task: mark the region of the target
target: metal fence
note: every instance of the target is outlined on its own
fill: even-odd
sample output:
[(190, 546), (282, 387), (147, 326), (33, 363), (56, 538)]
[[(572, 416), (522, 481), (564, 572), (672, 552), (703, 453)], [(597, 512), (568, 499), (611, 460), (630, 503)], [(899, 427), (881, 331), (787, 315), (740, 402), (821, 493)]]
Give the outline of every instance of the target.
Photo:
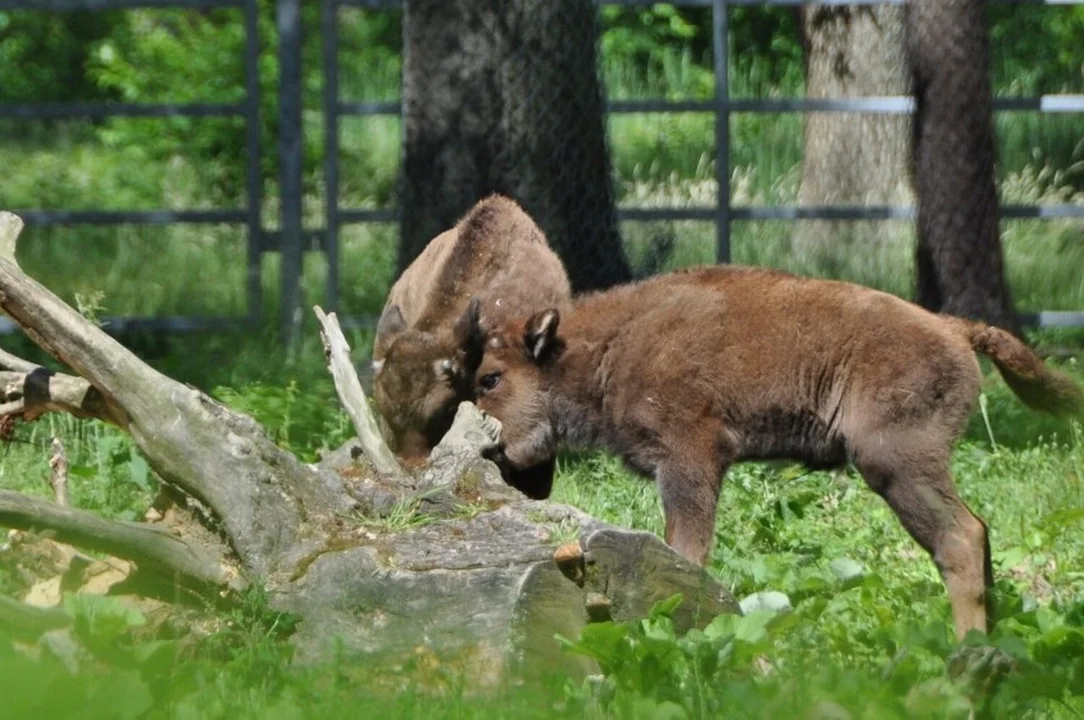
[[(260, 259), (263, 252), (282, 252), (281, 328), (287, 338), (296, 333), (302, 319), (300, 284), (303, 252), (308, 248), (325, 253), (328, 265), (326, 306), (337, 309), (340, 295), (340, 235), (343, 224), (395, 222), (398, 211), (346, 208), (339, 206), (340, 124), (345, 116), (399, 115), (399, 103), (348, 101), (340, 97), (338, 53), (338, 10), (346, 6), (389, 11), (401, 8), (401, 0), (322, 0), (321, 19), (324, 77), (326, 225), (322, 230), (302, 227), (301, 0), (277, 0), (280, 69), (279, 146), (282, 232), (269, 234), (261, 227), (261, 199), (258, 61), (257, 0), (0, 0), (0, 10), (64, 11), (151, 8), (236, 8), (242, 12), (245, 30), (244, 63), (245, 99), (238, 103), (84, 104), (0, 104), (0, 117), (17, 119), (191, 116), (241, 116), (245, 123), (247, 206), (239, 210), (86, 211), (15, 209), (31, 225), (111, 224), (228, 223), (244, 224), (247, 236), (247, 313), (240, 318), (206, 317), (106, 318), (111, 329), (186, 330), (248, 326), (258, 322), (261, 304)], [(714, 206), (673, 208), (620, 207), (619, 221), (691, 220), (710, 221), (715, 224), (715, 258), (727, 263), (731, 256), (731, 223), (740, 220), (913, 220), (915, 208), (899, 206), (737, 206), (731, 205), (730, 116), (737, 113), (844, 112), (903, 114), (914, 112), (911, 96), (869, 97), (842, 99), (732, 99), (728, 82), (728, 10), (743, 5), (799, 6), (808, 0), (676, 0), (675, 5), (711, 7), (715, 98), (701, 101), (630, 100), (609, 102), (609, 113), (712, 113), (715, 117), (715, 173), (717, 196)], [(1084, 95), (1049, 95), (1031, 98), (1001, 98), (994, 101), (995, 110), (1084, 113)], [(1084, 218), (1084, 206), (1066, 204), (1033, 206), (1013, 205), (1001, 207), (1001, 218)], [(1022, 317), (1026, 323), (1043, 326), (1084, 326), (1084, 312), (1039, 312)], [(902, 4), (902, 0), (828, 0), (819, 4), (840, 5)], [(991, 0), (1011, 4), (1084, 4), (1084, 0)], [(648, 5), (650, 0), (595, 0), (609, 5)], [(374, 319), (353, 317), (343, 322), (367, 325)], [(11, 323), (0, 317), (0, 332), (12, 329)]]
[[(728, 82), (728, 10), (740, 6), (801, 6), (811, 0), (672, 0), (671, 5), (712, 8), (712, 39), (715, 87), (714, 99), (677, 101), (655, 100), (626, 100), (609, 102), (608, 113), (713, 113), (715, 117), (715, 177), (717, 184), (716, 204), (708, 207), (654, 208), (620, 207), (617, 219), (626, 221), (685, 220), (713, 221), (715, 225), (715, 257), (718, 262), (731, 261), (731, 224), (735, 221), (781, 220), (912, 220), (917, 216), (914, 206), (737, 206), (731, 205), (730, 116), (737, 113), (846, 112), (889, 114), (913, 114), (915, 101), (909, 96), (864, 97), (841, 99), (774, 98), (742, 99), (731, 97)], [(344, 223), (389, 222), (396, 218), (395, 211), (340, 208), (338, 202), (338, 144), (340, 119), (347, 116), (400, 115), (399, 103), (344, 101), (339, 95), (336, 18), (339, 7), (393, 10), (401, 7), (401, 0), (323, 0), (322, 34), (324, 42), (324, 99), (327, 145), (325, 164), (328, 191), (326, 248), (331, 269), (327, 300), (333, 307), (338, 296), (337, 263), (339, 230)], [(1055, 113), (1084, 113), (1084, 95), (1046, 95), (1039, 97), (996, 98), (993, 105), (996, 111)], [(1034, 218), (1041, 219), (1084, 218), (1084, 206), (1069, 204), (1005, 205), (999, 210), (1002, 219)], [(1021, 315), (1025, 324), (1043, 326), (1084, 326), (1084, 312), (1041, 312)], [(823, 0), (821, 5), (903, 5), (905, 0)], [(1084, 4), (1084, 0), (990, 0), (1004, 4), (1059, 5)], [(600, 5), (650, 6), (651, 0), (594, 0)]]
[[(242, 117), (244, 122), (246, 165), (245, 169), (246, 207), (234, 210), (132, 210), (110, 211), (5, 208), (21, 216), (28, 226), (59, 225), (147, 225), (231, 223), (245, 226), (247, 242), (247, 281), (246, 314), (239, 317), (106, 317), (102, 319), (108, 329), (115, 332), (134, 330), (178, 332), (182, 331), (250, 327), (258, 322), (261, 309), (260, 254), (273, 249), (275, 236), (264, 233), (261, 227), (261, 187), (258, 61), (259, 49), (257, 0), (0, 0), (0, 11), (31, 11), (56, 12), (149, 9), (236, 9), (242, 12), (244, 27), (244, 100), (233, 103), (0, 103), (0, 118), (23, 120), (126, 117), (162, 118), (171, 117)], [(15, 326), (6, 318), (0, 318), (0, 332), (11, 332)]]

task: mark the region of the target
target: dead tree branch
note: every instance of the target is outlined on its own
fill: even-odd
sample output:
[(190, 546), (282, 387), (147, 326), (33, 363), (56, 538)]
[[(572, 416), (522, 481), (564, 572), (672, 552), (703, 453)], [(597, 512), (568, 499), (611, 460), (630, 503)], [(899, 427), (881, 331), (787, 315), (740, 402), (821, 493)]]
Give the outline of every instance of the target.
[(16, 242), (23, 226), (22, 220), (10, 213), (0, 211), (0, 306), (28, 335), (37, 344), (97, 388), (112, 404), (127, 408), (140, 408), (139, 394), (142, 390), (152, 392), (152, 384), (165, 378), (147, 366), (116, 341), (92, 325), (59, 298), (21, 271), (15, 258)]
[(24, 642), (32, 642), (48, 631), (70, 625), (72, 621), (71, 617), (61, 610), (54, 608), (40, 608), (25, 604), (0, 594), (0, 631)]
[(48, 501), (14, 492), (0, 490), (0, 525), (21, 530), (52, 530), (58, 541), (84, 548), (107, 553), (133, 562), (142, 570), (176, 579), (179, 584), (198, 589), (240, 587), (223, 556), (204, 547), (193, 544), (164, 528), (137, 523), (104, 519), (92, 513), (62, 506)]
[(0, 369), (20, 373), (29, 373), (39, 369), (40, 366), (0, 349)]
[[(80, 418), (97, 419), (122, 427), (127, 426), (128, 420), (122, 409), (109, 403), (101, 393), (84, 379), (68, 375), (53, 373), (45, 368), (26, 363), (32, 370), (0, 371), (0, 417), (15, 416), (27, 421), (35, 420), (46, 412), (65, 412)], [(24, 362), (14, 356), (7, 356), (13, 360)]]
[(363, 451), (378, 472), (391, 478), (400, 478), (404, 476), (404, 472), (397, 459), (385, 442), (369, 407), (358, 376), (350, 359), (350, 348), (342, 332), (335, 313), (327, 314), (317, 305), (314, 310), (322, 327), (321, 334), (331, 373), (341, 402), (351, 419)]
[(73, 370), (100, 394), (107, 406), (123, 411), (121, 427), (128, 430), (158, 476), (209, 508), (247, 568), (260, 575), (272, 571), (291, 547), (297, 549), (297, 535), (303, 524), (348, 509), (350, 502), (336, 478), (308, 469), (292, 455), (277, 446), (254, 420), (234, 412), (195, 389), (158, 373), (20, 269), (13, 253), (22, 221), (10, 213), (0, 212), (0, 309), (7, 313), (37, 344)]
[(63, 445), (58, 437), (53, 437), (52, 444), (53, 454), (49, 463), (51, 471), (49, 483), (53, 490), (58, 505), (65, 507), (70, 507), (70, 500), (68, 490), (68, 474), (69, 462)]

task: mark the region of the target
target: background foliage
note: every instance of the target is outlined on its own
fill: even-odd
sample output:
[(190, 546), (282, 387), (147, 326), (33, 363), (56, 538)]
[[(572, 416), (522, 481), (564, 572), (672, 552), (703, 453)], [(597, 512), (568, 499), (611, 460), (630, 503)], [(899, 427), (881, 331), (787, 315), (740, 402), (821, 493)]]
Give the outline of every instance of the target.
[[(242, 19), (239, 11), (142, 11), (54, 14), (27, 11), (0, 13), (0, 101), (39, 100), (232, 102), (243, 98)], [(134, 209), (242, 207), (244, 200), (244, 137), (239, 118), (112, 119), (95, 122), (0, 122), (0, 162), (20, 169), (0, 185), (0, 204), (7, 207)], [(24, 265), (65, 297), (103, 290), (106, 313), (128, 314), (237, 314), (244, 310), (245, 247), (240, 233), (231, 226), (156, 227), (152, 244), (144, 227), (33, 227), (22, 249)], [(707, 98), (712, 92), (710, 9), (656, 5), (645, 7), (604, 6), (601, 69), (610, 98)], [(676, 207), (714, 203), (713, 119), (708, 113), (611, 115), (608, 125), (619, 201), (624, 205)], [(995, 92), (1005, 95), (1084, 91), (1084, 52), (1077, 40), (1084, 32), (1084, 6), (991, 5)], [(998, 114), (1000, 189), (1005, 202), (1077, 202), (1084, 193), (1084, 135), (1077, 115)], [(1011, 285), (1022, 310), (1084, 308), (1084, 283), (1074, 269), (1084, 262), (1080, 222), (1020, 220), (1002, 224)], [(730, 10), (730, 90), (735, 97), (801, 96), (804, 73), (797, 10), (743, 5)], [(776, 204), (796, 202), (802, 153), (802, 118), (796, 114), (767, 115), (737, 114), (731, 118), (732, 200), (735, 204)], [(341, 96), (346, 100), (395, 100), (399, 94), (400, 13), (346, 8), (339, 11)], [(357, 208), (394, 208), (399, 156), (399, 121), (394, 115), (343, 119), (341, 134), (341, 204)], [(346, 227), (342, 237), (343, 308), (350, 313), (377, 313), (392, 279), (396, 227), (378, 224)], [(639, 273), (713, 260), (713, 227), (707, 222), (639, 222), (622, 227), (627, 255)], [(305, 222), (312, 229), (323, 225), (320, 4), (304, 3)], [(840, 276), (907, 296), (911, 292), (913, 231), (909, 223), (885, 222), (862, 253), (847, 252), (835, 265)], [(277, 63), (273, 0), (259, 0), (262, 162), (265, 225), (273, 229), (277, 223)], [(824, 264), (790, 254), (790, 222), (735, 222), (732, 243), (735, 261), (817, 274)], [(309, 299), (319, 299), (327, 270), (321, 256), (307, 257), (304, 283)], [(265, 257), (264, 286), (268, 309), (276, 307), (277, 258)]]

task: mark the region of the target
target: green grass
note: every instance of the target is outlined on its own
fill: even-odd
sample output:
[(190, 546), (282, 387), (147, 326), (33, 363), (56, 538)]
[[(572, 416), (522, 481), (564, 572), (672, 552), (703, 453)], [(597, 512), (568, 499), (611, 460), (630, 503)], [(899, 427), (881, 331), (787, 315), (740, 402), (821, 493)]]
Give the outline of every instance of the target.
[[(942, 584), (931, 560), (906, 534), (889, 509), (854, 472), (810, 473), (782, 466), (747, 464), (730, 469), (722, 494), (710, 569), (740, 598), (768, 591), (786, 593), (795, 608), (777, 628), (749, 645), (751, 655), (727, 670), (728, 687), (702, 686), (692, 660), (714, 643), (699, 635), (685, 640), (628, 641), (614, 650), (614, 639), (584, 641), (609, 664), (615, 707), (623, 710), (664, 697), (690, 708), (731, 707), (744, 697), (748, 717), (770, 717), (781, 711), (807, 712), (821, 701), (839, 704), (857, 717), (914, 716), (953, 717), (952, 704), (961, 700), (946, 679), (946, 658), (953, 652), (951, 614)], [(961, 497), (989, 524), (1002, 621), (992, 636), (996, 645), (1047, 668), (1028, 666), (990, 701), (1000, 716), (1078, 717), (1084, 709), (1084, 681), (1077, 659), (1084, 632), (1084, 443), (1081, 426), (1037, 425), (1024, 416), (999, 379), (986, 386), (994, 447), (977, 415), (953, 458), (953, 471)], [(662, 513), (656, 488), (631, 474), (611, 457), (571, 457), (562, 462), (554, 496), (611, 522), (662, 533)], [(638, 679), (652, 657), (664, 656), (674, 663), (689, 662), (683, 678), (658, 679), (654, 686)], [(1048, 630), (1058, 636), (1070, 631), (1074, 642), (1055, 651), (1035, 639)], [(926, 706), (921, 693), (935, 690), (945, 702)], [(1073, 679), (1064, 695), (1056, 677)], [(668, 637), (666, 629), (655, 628), (654, 637)], [(1064, 624), (1077, 630), (1051, 630)]]
[[(720, 636), (674, 635), (660, 619), (656, 645), (628, 644), (678, 654), (654, 683), (644, 684), (641, 664), (651, 658), (602, 655), (616, 714), (660, 712), (660, 704), (706, 709), (742, 705), (749, 717), (771, 717), (782, 711), (806, 712), (827, 701), (849, 709), (854, 717), (953, 716), (946, 710), (962, 700), (944, 671), (951, 650), (951, 618), (944, 590), (930, 559), (909, 539), (887, 507), (853, 472), (809, 473), (781, 464), (744, 464), (731, 469), (722, 494), (710, 571), (739, 598), (768, 591), (786, 593), (794, 610), (771, 620), (755, 612), (737, 632), (751, 644), (734, 646), (708, 677), (686, 664), (730, 637), (719, 623)], [(319, 666), (290, 668), (291, 649), (280, 637), (293, 621), (270, 610), (258, 594), (239, 610), (228, 626), (192, 645), (191, 639), (146, 640), (136, 620), (91, 622), (79, 632), (108, 634), (110, 648), (74, 675), (59, 670), (49, 656), (35, 661), (11, 654), (0, 643), (0, 665), (6, 678), (37, 678), (16, 684), (15, 700), (62, 718), (78, 709), (113, 717), (152, 708), (148, 717), (348, 717), (377, 708), (388, 716), (499, 717), (522, 711), (533, 717), (578, 716), (599, 700), (579, 686), (558, 682), (507, 691), (496, 700), (474, 700), (449, 676), (434, 677), (421, 666), (398, 673), (393, 691), (378, 666), (344, 657)], [(991, 701), (1013, 716), (1072, 717), (1083, 710), (1084, 689), (1052, 698), (1020, 695), (1024, 681), (1058, 689), (1058, 672), (1072, 688), (1074, 665), (1062, 646), (1084, 620), (1084, 435), (1080, 427), (1026, 413), (994, 374), (984, 386), (993, 440), (978, 413), (954, 456), (953, 471), (961, 496), (989, 524), (1001, 605), (1007, 617), (993, 636), (999, 646), (1037, 664), (1009, 683)], [(49, 439), (61, 436), (72, 460), (72, 495), (76, 504), (112, 517), (137, 518), (153, 496), (154, 483), (125, 434), (101, 424), (49, 417), (19, 430), (0, 458), (0, 487), (45, 495)], [(269, 371), (269, 381), (217, 391), (225, 401), (258, 417), (281, 444), (306, 457), (349, 436), (314, 347), (302, 349), (290, 384)], [(605, 454), (581, 453), (561, 457), (554, 497), (617, 525), (662, 533), (662, 515), (657, 490)], [(15, 596), (23, 587), (19, 577), (0, 566), (0, 592)], [(233, 371), (255, 364), (248, 375), (261, 375), (258, 356), (240, 355)], [(70, 607), (69, 612), (100, 617), (119, 610)], [(616, 626), (604, 632), (633, 633), (639, 626)], [(425, 689), (437, 682), (447, 690), (435, 696)], [(403, 523), (415, 522), (404, 510)]]

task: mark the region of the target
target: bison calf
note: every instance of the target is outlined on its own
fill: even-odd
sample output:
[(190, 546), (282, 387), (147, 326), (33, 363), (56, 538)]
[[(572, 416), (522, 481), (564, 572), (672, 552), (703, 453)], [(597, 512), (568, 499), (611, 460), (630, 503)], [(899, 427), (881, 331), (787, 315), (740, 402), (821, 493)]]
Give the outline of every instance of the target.
[(514, 467), (528, 467), (553, 457), (561, 444), (600, 446), (620, 454), (633, 469), (657, 481), (665, 514), (665, 540), (684, 556), (703, 565), (709, 554), (723, 473), (737, 461), (789, 458), (822, 470), (852, 462), (872, 489), (882, 496), (911, 535), (931, 554), (947, 585), (959, 637), (972, 628), (986, 629), (985, 595), (992, 579), (986, 527), (957, 496), (949, 471), (949, 455), (979, 392), (981, 376), (975, 353), (988, 354), (1017, 395), (1032, 408), (1057, 412), (1081, 410), (1081, 391), (1065, 377), (1048, 370), (1030, 348), (1000, 329), (932, 313), (896, 297), (852, 284), (801, 278), (777, 271), (718, 266), (674, 273), (580, 298), (564, 317), (554, 308), (510, 321), (487, 336), (474, 390), (478, 406), (502, 422), (503, 454)]
[[(481, 353), (469, 334), (514, 316), (569, 303), (571, 292), (565, 269), (538, 227), (513, 200), (495, 195), (478, 202), (453, 228), (434, 238), (394, 284), (379, 321), (373, 346), (373, 393), (390, 447), (409, 464), (421, 462), (449, 428), (459, 402), (470, 399), (472, 378)], [(550, 457), (534, 468), (504, 469), (506, 480), (532, 497), (549, 495), (554, 463)]]

